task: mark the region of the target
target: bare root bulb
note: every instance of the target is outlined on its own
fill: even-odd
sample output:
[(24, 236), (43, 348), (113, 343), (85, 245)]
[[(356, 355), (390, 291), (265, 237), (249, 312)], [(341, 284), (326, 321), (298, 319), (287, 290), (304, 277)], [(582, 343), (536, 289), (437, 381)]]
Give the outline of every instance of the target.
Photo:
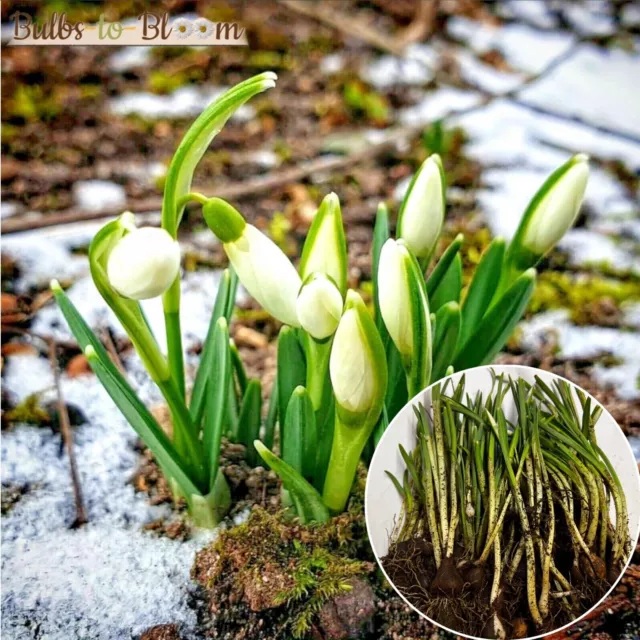
[(440, 592), (446, 595), (451, 596), (459, 594), (463, 589), (464, 585), (464, 581), (460, 575), (451, 557), (444, 557), (434, 579), (431, 584), (431, 592), (434, 593)]
[(607, 568), (605, 562), (597, 555), (593, 554), (589, 557), (583, 554), (579, 560), (580, 570), (584, 576), (595, 577), (601, 580), (607, 579)]
[(479, 566), (473, 566), (465, 572), (465, 580), (475, 592), (481, 589), (484, 582), (485, 572), (485, 567), (481, 565)]
[(606, 579), (609, 584), (614, 584), (619, 578), (622, 571), (622, 567), (616, 563), (611, 563), (606, 571)]
[(522, 638), (526, 638), (528, 634), (528, 627), (526, 621), (522, 618), (516, 618), (511, 625), (512, 630), (511, 633), (511, 637), (518, 639)]

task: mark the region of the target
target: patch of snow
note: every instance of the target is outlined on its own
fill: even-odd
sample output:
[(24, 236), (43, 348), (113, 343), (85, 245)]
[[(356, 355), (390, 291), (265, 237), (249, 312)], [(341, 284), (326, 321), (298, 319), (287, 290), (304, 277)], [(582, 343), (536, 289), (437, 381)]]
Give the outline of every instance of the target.
[(76, 181), (72, 189), (74, 200), (77, 206), (84, 210), (91, 212), (97, 212), (108, 209), (113, 209), (124, 208), (126, 205), (126, 192), (123, 186), (109, 181), (101, 180)]
[(525, 77), (521, 74), (501, 71), (492, 66), (481, 61), (471, 52), (460, 47), (455, 54), (463, 79), (473, 86), (492, 94), (502, 94), (512, 90), (519, 86), (523, 81)]
[(636, 436), (629, 436), (628, 439), (630, 445), (636, 458), (636, 460), (640, 462), (640, 437)]
[(636, 107), (640, 102), (640, 83), (631, 80), (640, 76), (640, 55), (619, 49), (604, 49), (588, 43), (580, 46), (571, 58), (537, 81), (525, 88), (519, 95), (525, 102), (571, 117), (577, 117), (591, 124), (603, 126), (633, 136), (640, 137), (640, 111)]
[(561, 154), (550, 147), (556, 147), (576, 152), (583, 152), (603, 160), (619, 160), (635, 171), (640, 171), (640, 144), (614, 135), (602, 133), (586, 125), (539, 113), (506, 99), (497, 99), (488, 106), (457, 118), (454, 122), (461, 125), (473, 140), (466, 150), (468, 154), (486, 163), (520, 164), (527, 162), (531, 154), (539, 153), (543, 143), (548, 147), (545, 152), (553, 152), (548, 155), (550, 163)]
[(152, 56), (151, 47), (141, 46), (126, 46), (110, 56), (107, 62), (109, 68), (117, 73), (122, 73), (137, 68), (146, 66), (150, 63)]
[(37, 355), (27, 354), (15, 354), (6, 358), (3, 373), (3, 389), (9, 396), (10, 401), (15, 405), (31, 395), (43, 392), (54, 386), (54, 379), (48, 359)]
[(495, 49), (501, 52), (507, 61), (514, 70), (530, 74), (540, 73), (553, 60), (567, 51), (575, 41), (575, 36), (562, 32), (540, 30), (524, 24), (514, 23), (498, 26), (483, 24), (465, 17), (456, 16), (449, 19), (447, 23), (448, 32), (452, 37), (469, 45), (474, 52), (483, 53)]
[(377, 88), (381, 89), (398, 84), (423, 86), (434, 78), (434, 71), (438, 58), (438, 54), (432, 46), (424, 44), (411, 44), (407, 49), (403, 56), (384, 55), (374, 61), (363, 70), (363, 78)]
[(620, 271), (629, 271), (636, 275), (640, 275), (640, 257), (635, 253), (633, 245), (625, 249), (626, 242), (617, 242), (612, 238), (587, 229), (570, 229), (558, 244), (558, 248), (568, 253), (571, 264), (578, 266), (596, 266), (602, 264), (611, 266)]
[[(189, 573), (195, 552), (215, 534), (208, 532), (184, 544), (141, 532), (140, 525), (168, 514), (167, 506), (151, 506), (145, 496), (136, 493), (128, 480), (136, 469), (138, 458), (133, 446), (137, 437), (94, 376), (71, 379), (63, 376), (61, 381), (66, 401), (82, 408), (89, 422), (74, 429), (74, 445), (89, 524), (75, 531), (68, 530), (74, 518), (74, 505), (67, 458), (61, 451), (60, 435), (43, 428), (20, 426), (4, 434), (1, 442), (3, 482), (27, 483), (33, 488), (3, 519), (2, 571), (3, 575), (2, 634), (15, 639), (33, 638), (33, 625), (39, 628), (41, 636), (53, 640), (65, 640), (91, 637), (113, 640), (138, 634), (149, 626), (169, 622), (182, 624), (188, 638), (196, 624), (195, 613), (188, 607)], [(158, 403), (158, 395), (148, 378), (125, 359), (130, 380), (149, 404)], [(10, 370), (10, 379), (28, 383), (30, 377), (41, 377), (43, 372), (32, 369), (21, 374)]]
[(551, 341), (558, 349), (559, 356), (572, 359), (593, 358), (609, 354), (623, 361), (622, 364), (607, 368), (601, 365), (594, 367), (595, 378), (600, 384), (612, 386), (620, 397), (627, 399), (640, 398), (640, 390), (638, 386), (638, 377), (640, 373), (640, 334), (617, 329), (591, 326), (574, 326), (569, 319), (569, 310), (561, 309), (541, 313), (526, 321), (520, 323), (521, 332), (520, 346), (527, 351), (538, 351)]
[(340, 53), (333, 53), (323, 57), (320, 63), (320, 71), (327, 75), (332, 75), (341, 71), (344, 67), (345, 62), (344, 55)]
[[(167, 95), (159, 95), (148, 92), (136, 92), (125, 94), (109, 101), (109, 109), (116, 115), (125, 116), (134, 114), (149, 119), (158, 119), (165, 118), (176, 119), (199, 115), (207, 106), (224, 93), (226, 89), (189, 86), (184, 86)], [(240, 121), (246, 121), (254, 117), (256, 111), (249, 105), (242, 105), (231, 118)]]
[(537, 27), (550, 29), (557, 26), (557, 21), (555, 17), (551, 12), (546, 2), (539, 0), (508, 0), (497, 5), (497, 9), (500, 15), (506, 18), (512, 18), (532, 25)]
[(270, 169), (280, 165), (280, 159), (277, 154), (270, 150), (265, 149), (263, 150), (257, 150), (248, 154), (248, 158), (251, 163), (255, 164), (264, 169)]
[(589, 0), (588, 2), (582, 3), (566, 3), (562, 5), (562, 12), (565, 18), (570, 24), (576, 32), (583, 36), (601, 36), (610, 35), (616, 31), (616, 27), (612, 16), (610, 12), (610, 5), (606, 2), (599, 2), (596, 0)]
[(481, 97), (477, 92), (450, 87), (442, 87), (426, 93), (420, 102), (415, 105), (400, 110), (399, 115), (400, 122), (407, 125), (427, 124), (460, 111), (473, 107), (480, 102)]
[(26, 293), (35, 288), (42, 288), (48, 286), (50, 279), (54, 277), (62, 281), (74, 279), (84, 273), (88, 272), (88, 266), (86, 256), (75, 256), (70, 253), (68, 246), (54, 240), (42, 233), (28, 233), (10, 234), (3, 238), (3, 251), (19, 264), (21, 275), (15, 282), (17, 293)]
[(10, 202), (0, 202), (0, 219), (6, 219), (11, 217), (15, 215), (20, 212), (21, 208), (20, 203)]

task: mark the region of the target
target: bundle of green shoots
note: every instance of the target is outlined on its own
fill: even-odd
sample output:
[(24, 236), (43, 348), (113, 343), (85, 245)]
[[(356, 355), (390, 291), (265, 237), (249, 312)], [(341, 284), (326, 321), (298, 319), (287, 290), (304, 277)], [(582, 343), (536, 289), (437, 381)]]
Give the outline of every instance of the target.
[[(494, 375), (493, 388), (488, 397), (466, 395), (464, 374), (450, 395), (444, 395), (450, 381), (432, 388), (431, 411), (414, 407), (417, 418), (417, 445), (412, 453), (399, 449), (407, 468), (402, 482), (389, 473), (403, 499), (403, 519), (383, 565), (393, 581), (425, 614), (460, 632), (487, 637), (524, 637), (563, 626), (594, 605), (617, 579), (631, 551), (625, 494), (614, 468), (596, 441), (595, 426), (603, 410), (577, 388), (578, 407), (568, 381), (556, 381), (552, 388), (536, 376), (535, 384)], [(510, 422), (503, 411), (504, 398), (510, 391), (518, 413)], [(615, 518), (610, 517), (610, 504), (614, 504)]]
[[(449, 245), (435, 267), (429, 268), (442, 230), (445, 212), (445, 176), (439, 157), (428, 157), (412, 181), (398, 215), (398, 240), (390, 239), (388, 212), (383, 204), (377, 212), (373, 243), (373, 315), (357, 291), (348, 288), (346, 244), (339, 201), (335, 194), (326, 195), (310, 227), (297, 270), (281, 249), (226, 202), (190, 191), (193, 172), (215, 135), (240, 105), (275, 84), (275, 74), (267, 71), (227, 91), (197, 118), (177, 149), (167, 172), (160, 229), (136, 227), (129, 211), (100, 230), (88, 249), (91, 273), (99, 292), (118, 318), (171, 411), (173, 435), (168, 437), (106, 354), (104, 348), (55, 281), (52, 289), (72, 330), (103, 385), (156, 458), (178, 496), (183, 496), (197, 523), (214, 527), (229, 506), (229, 489), (218, 462), (222, 435), (247, 446), (249, 462), (256, 464), (256, 453), (281, 476), (287, 496), (301, 521), (324, 520), (345, 508), (359, 460), (369, 456), (388, 422), (413, 395), (448, 372), (490, 362), (506, 341), (525, 309), (535, 283), (535, 266), (556, 244), (578, 215), (588, 176), (587, 158), (578, 154), (550, 176), (531, 202), (510, 245), (497, 237), (485, 251), (462, 301), (461, 234)], [(223, 273), (194, 385), (186, 392), (180, 310), (180, 251), (176, 238), (186, 204), (201, 205), (206, 223), (223, 244), (232, 268)], [(248, 292), (283, 325), (278, 342), (277, 375), (263, 425), (261, 381), (249, 380), (228, 333), (239, 279)], [(161, 351), (138, 301), (162, 295), (166, 327), (167, 355)], [(272, 454), (278, 424), (280, 459)]]

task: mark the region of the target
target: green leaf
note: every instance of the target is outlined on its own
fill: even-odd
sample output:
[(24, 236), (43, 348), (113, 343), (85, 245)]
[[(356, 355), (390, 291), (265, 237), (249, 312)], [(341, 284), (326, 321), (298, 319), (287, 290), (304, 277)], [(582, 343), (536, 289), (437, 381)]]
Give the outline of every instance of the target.
[(461, 293), (462, 283), (462, 261), (458, 252), (454, 257), (444, 275), (429, 297), (429, 302), (430, 310), (437, 313), (438, 309), (450, 301), (459, 302)]
[(432, 300), (433, 295), (448, 271), (454, 259), (458, 254), (463, 242), (464, 238), (463, 234), (458, 234), (445, 251), (431, 273), (426, 282), (428, 296), (430, 301), (431, 311), (434, 311)]
[(293, 468), (275, 455), (260, 442), (256, 439), (254, 446), (262, 458), (277, 474), (281, 479), (285, 488), (290, 494), (295, 506), (297, 514), (303, 524), (314, 521), (325, 522), (329, 520), (330, 516), (329, 512), (317, 490), (310, 484)]
[[(226, 311), (233, 308), (235, 297), (233, 290), (234, 273), (228, 269), (223, 272), (219, 285), (207, 334), (203, 346), (199, 365), (191, 394), (190, 411), (193, 421), (198, 426), (201, 422), (204, 410), (207, 381), (212, 377), (216, 364), (212, 344), (216, 326), (219, 319), (224, 316), (228, 323), (230, 319), (230, 312), (228, 316)], [(237, 276), (235, 276), (236, 285), (237, 287)]]
[(278, 340), (277, 365), (278, 389), (278, 415), (280, 416), (281, 436), (280, 448), (284, 450), (286, 443), (286, 436), (282, 427), (286, 415), (289, 401), (296, 387), (305, 385), (306, 377), (306, 368), (304, 354), (295, 329), (288, 326), (283, 326), (280, 332)]
[(321, 412), (323, 417), (322, 422), (318, 422), (318, 418), (321, 414), (316, 414), (316, 423), (318, 427), (316, 465), (316, 470), (313, 483), (315, 488), (320, 492), (323, 487), (331, 453), (335, 424), (335, 398), (331, 392), (326, 403), (326, 411)]
[(185, 496), (203, 495), (202, 485), (194, 481), (191, 471), (183, 462), (168, 437), (146, 407), (107, 356), (104, 360), (93, 346), (89, 344), (84, 351), (90, 366), (111, 398), (132, 427), (152, 452), (160, 465), (170, 477), (176, 481)]
[(230, 345), (231, 355), (233, 367), (240, 391), (241, 396), (244, 396), (247, 388), (248, 380), (246, 372), (237, 347), (232, 341)]
[(253, 379), (248, 381), (245, 393), (243, 397), (238, 423), (238, 440), (247, 447), (247, 462), (250, 467), (256, 467), (257, 459), (255, 449), (252, 445), (253, 441), (259, 438), (259, 434), (261, 423), (262, 400), (260, 380)]
[(227, 414), (228, 388), (228, 383), (232, 370), (228, 328), (226, 320), (223, 316), (216, 323), (211, 346), (212, 358), (216, 365), (207, 384), (207, 394), (204, 412), (203, 445), (207, 462), (208, 476), (211, 488), (215, 481), (218, 470), (221, 439), (223, 434)]
[(263, 440), (266, 447), (270, 449), (273, 448), (275, 429), (278, 419), (278, 384), (277, 375), (275, 376), (269, 400), (269, 403), (267, 415), (265, 423), (265, 432)]
[(289, 402), (283, 428), (285, 446), (282, 449), (282, 459), (306, 478), (313, 479), (316, 473), (317, 433), (315, 413), (311, 399), (305, 387), (299, 385), (294, 391)]
[(171, 161), (166, 177), (162, 210), (162, 226), (175, 238), (183, 209), (178, 210), (178, 202), (189, 192), (195, 168), (214, 138), (232, 114), (253, 96), (274, 86), (276, 77), (273, 72), (266, 72), (255, 76), (231, 88), (205, 109), (192, 125), (183, 138)]
[(462, 325), (460, 339), (460, 344), (464, 344), (483, 317), (489, 306), (497, 288), (501, 277), (505, 250), (505, 242), (503, 238), (499, 237), (493, 240), (485, 250), (470, 282), (462, 308)]
[(513, 331), (525, 310), (535, 286), (536, 273), (534, 269), (529, 269), (522, 274), (485, 315), (474, 332), (460, 350), (455, 359), (454, 366), (457, 371), (489, 363), (500, 350)]
[(457, 302), (449, 302), (441, 307), (436, 314), (436, 328), (434, 342), (434, 360), (433, 371), (431, 381), (433, 382), (438, 380), (445, 376), (448, 368), (454, 358), (458, 342), (461, 320), (460, 308)]
[(374, 302), (376, 325), (384, 345), (386, 346), (389, 340), (389, 335), (381, 315), (379, 302), (378, 279), (378, 274), (380, 255), (383, 245), (390, 238), (388, 209), (384, 203), (379, 203), (375, 223), (372, 247), (372, 277), (374, 296)]
[(387, 346), (388, 378), (388, 385), (385, 398), (385, 405), (389, 420), (393, 420), (395, 416), (404, 406), (408, 400), (408, 395), (407, 380), (405, 375), (401, 356), (393, 341), (389, 340)]

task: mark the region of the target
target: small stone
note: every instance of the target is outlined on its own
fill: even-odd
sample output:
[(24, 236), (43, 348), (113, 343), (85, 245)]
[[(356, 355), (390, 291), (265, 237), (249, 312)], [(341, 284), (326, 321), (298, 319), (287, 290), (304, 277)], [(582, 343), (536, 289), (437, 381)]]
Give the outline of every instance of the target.
[(362, 579), (354, 578), (348, 582), (352, 588), (325, 603), (319, 613), (319, 626), (323, 637), (327, 640), (355, 640), (373, 631), (373, 618), (376, 606), (374, 593), (370, 584)]

